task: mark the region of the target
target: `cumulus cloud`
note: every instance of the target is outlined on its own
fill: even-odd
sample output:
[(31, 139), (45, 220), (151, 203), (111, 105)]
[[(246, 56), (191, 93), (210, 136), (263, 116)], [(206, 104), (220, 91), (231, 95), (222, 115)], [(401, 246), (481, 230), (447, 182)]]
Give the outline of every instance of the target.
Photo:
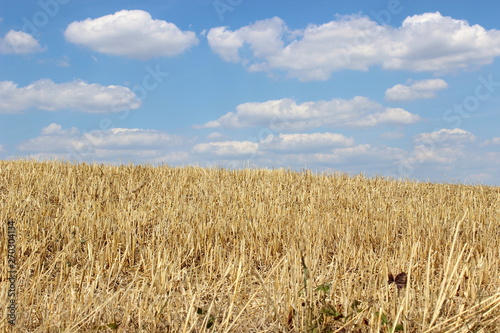
[(296, 149), (298, 148), (279, 150), (266, 150), (266, 144), (259, 144), (259, 152), (251, 162), (258, 166), (270, 167), (271, 166), (277, 167), (282, 166), (297, 169), (307, 168), (318, 171), (343, 171), (356, 173), (369, 170), (372, 174), (376, 172), (380, 174), (384, 173), (399, 160), (409, 154), (404, 150), (399, 148), (368, 144), (326, 146), (321, 149), (317, 146), (311, 146), (311, 149)]
[(67, 129), (63, 129), (61, 125), (53, 123), (41, 130), (41, 135), (35, 138), (26, 141), (18, 145), (17, 148), (21, 151), (25, 152), (44, 153), (66, 153), (68, 148), (73, 148), (78, 145), (79, 138), (81, 137), (80, 131), (75, 127)]
[(256, 22), (233, 31), (226, 27), (217, 27), (209, 30), (207, 37), (211, 49), (225, 61), (240, 62), (251, 71), (271, 72), (277, 70), (304, 81), (329, 79), (333, 72), (346, 69), (366, 71), (372, 66), (378, 65), (387, 70), (406, 70), (420, 72), (443, 73), (491, 63), (495, 57), (500, 56), (500, 30), (487, 30), (478, 25), (470, 25), (467, 21), (454, 19), (435, 12), (407, 17), (400, 27), (383, 26), (365, 16), (342, 16), (335, 20), (319, 25), (311, 24), (303, 29), (291, 31), (283, 20), (277, 17)]
[(479, 173), (475, 174), (472, 174), (466, 177), (466, 182), (464, 183), (479, 184), (477, 183), (482, 184), (488, 181), (493, 180), (493, 178), (492, 174), (486, 173)]
[(189, 31), (182, 31), (175, 24), (161, 20), (153, 19), (149, 13), (141, 10), (124, 10), (94, 19), (89, 18), (83, 21), (76, 21), (69, 24), (64, 34), (66, 39), (70, 42), (87, 47), (97, 52), (143, 60), (158, 56), (171, 57), (181, 54), (198, 43), (195, 32)]
[(437, 131), (426, 133), (420, 133), (414, 137), (414, 143), (431, 144), (451, 144), (453, 145), (470, 143), (475, 141), (476, 137), (470, 132), (459, 128), (453, 129), (441, 129)]
[(420, 164), (427, 163), (434, 163), (447, 164), (454, 163), (457, 159), (461, 159), (465, 156), (462, 148), (454, 146), (436, 147), (431, 147), (423, 145), (416, 145), (412, 153), (412, 160), (416, 161)]
[(40, 45), (38, 41), (30, 35), (21, 31), (10, 30), (3, 38), (0, 38), (0, 54), (26, 54), (40, 52), (44, 50)]
[(43, 136), (60, 135), (66, 135), (71, 136), (79, 134), (79, 132), (77, 128), (73, 127), (67, 130), (63, 130), (61, 125), (55, 123), (51, 123), (51, 124), (44, 128), (42, 128), (41, 133)]
[(182, 143), (181, 137), (170, 135), (165, 132), (154, 130), (119, 128), (113, 128), (105, 131), (94, 131), (84, 134), (84, 138), (93, 143), (96, 147), (110, 149), (127, 149), (131, 147), (136, 148), (146, 148), (150, 149), (157, 148), (159, 149), (168, 146), (176, 145)]
[(310, 160), (318, 164), (337, 165), (343, 165), (347, 164), (358, 165), (360, 164), (369, 165), (374, 168), (381, 164), (385, 164), (388, 162), (393, 162), (407, 155), (406, 151), (402, 149), (392, 147), (376, 146), (369, 144), (361, 144), (351, 147), (337, 148), (325, 153), (316, 153), (306, 157)]
[(203, 143), (195, 145), (192, 150), (194, 153), (206, 155), (214, 155), (218, 157), (223, 157), (227, 158), (229, 157), (236, 158), (243, 157), (243, 158), (257, 153), (258, 148), (258, 144), (250, 141), (223, 141), (221, 142), (215, 142)]
[(363, 170), (367, 166), (384, 169), (408, 154), (404, 149), (382, 146), (376, 146), (369, 144), (355, 144), (353, 139), (340, 134), (327, 132), (325, 133), (301, 133), (281, 134), (277, 136), (270, 135), (260, 142), (242, 141), (228, 141), (212, 142), (196, 144), (191, 150), (193, 159), (205, 166), (223, 165), (227, 167), (247, 167), (251, 165), (255, 167), (283, 167), (302, 168), (306, 166), (318, 170), (334, 167), (349, 166), (349, 170)]
[(165, 149), (170, 149), (184, 143), (184, 139), (178, 136), (169, 134), (161, 131), (141, 129), (114, 128), (102, 130), (95, 130), (83, 133), (74, 127), (66, 129), (63, 129), (61, 125), (53, 123), (41, 130), (41, 134), (39, 136), (21, 143), (17, 147), (20, 151), (33, 153), (36, 156), (58, 157), (68, 159), (101, 159), (124, 158), (140, 158), (138, 159), (155, 158), (166, 153)]
[(210, 133), (207, 137), (207, 139), (212, 140), (219, 140), (227, 137), (225, 135), (221, 133), (216, 131), (217, 132), (214, 132)]
[[(150, 163), (193, 164), (204, 166), (222, 166), (232, 168), (251, 167), (285, 167), (298, 170), (305, 167), (316, 171), (341, 170), (353, 173), (362, 172), (400, 177), (408, 172), (412, 175), (418, 175), (421, 180), (442, 173), (457, 179), (464, 179), (474, 174), (483, 174), (496, 175), (496, 167), (500, 162), (500, 153), (489, 150), (477, 150), (476, 137), (470, 132), (460, 129), (442, 129), (431, 132), (419, 134), (413, 137), (414, 146), (412, 151), (373, 143), (356, 143), (353, 138), (337, 133), (326, 132), (306, 133), (282, 133), (278, 135), (269, 135), (258, 142), (233, 139), (214, 141), (198, 142), (194, 139), (172, 135), (159, 130), (115, 128), (83, 132), (74, 127), (64, 128), (60, 124), (52, 123), (42, 129), (40, 135), (17, 145), (17, 151), (33, 158), (48, 159), (63, 159), (93, 161), (108, 163), (146, 162)], [(492, 138), (488, 144), (499, 144), (498, 138)], [(490, 177), (489, 181), (496, 181)]]
[(304, 133), (280, 134), (277, 136), (270, 135), (259, 145), (259, 149), (272, 152), (305, 153), (309, 153), (328, 150), (339, 147), (349, 147), (354, 145), (354, 138), (348, 138), (341, 134), (325, 132), (327, 133), (314, 133), (308, 134)]
[(226, 27), (218, 27), (210, 30), (210, 32), (207, 36), (208, 41), (210, 46), (212, 50), (216, 53), (224, 60), (230, 62), (236, 62), (240, 61), (239, 50), (244, 44), (244, 40), (236, 33), (227, 30)]
[(414, 136), (413, 141), (415, 145), (408, 158), (401, 163), (404, 165), (413, 167), (426, 163), (450, 164), (455, 162), (460, 159), (464, 159), (467, 153), (467, 146), (476, 141), (476, 137), (472, 133), (462, 129), (457, 128), (453, 129), (441, 129), (433, 132), (421, 133)]
[(263, 102), (251, 102), (238, 105), (235, 112), (230, 112), (217, 119), (195, 127), (200, 128), (236, 128), (256, 126), (265, 126), (275, 130), (301, 130), (315, 128), (324, 126), (329, 127), (370, 127), (382, 124), (411, 124), (420, 120), (419, 116), (399, 108), (386, 108), (376, 102), (372, 101), (365, 97), (357, 96), (350, 100), (334, 99), (327, 101), (306, 102), (298, 104), (293, 100), (288, 98)]
[(495, 145), (500, 145), (500, 137), (494, 137), (494, 138), (487, 140), (481, 143), (481, 146)]
[(481, 149), (484, 142), (478, 144), (476, 136), (472, 133), (462, 129), (457, 128), (453, 129), (442, 129), (426, 133), (421, 133), (413, 137), (414, 146), (406, 157), (400, 159), (396, 169), (399, 176), (407, 176), (436, 181), (444, 181), (443, 177), (457, 181), (464, 182), (477, 181), (480, 179), (475, 176), (485, 176), (490, 182), (490, 184), (498, 184), (499, 178), (491, 176), (499, 174), (496, 166), (500, 164), (500, 153), (486, 149)]
[(34, 108), (51, 111), (66, 110), (72, 110), (93, 113), (115, 112), (129, 109), (137, 109), (141, 104), (140, 100), (129, 88), (120, 86), (103, 86), (96, 83), (92, 84), (79, 80), (58, 84), (49, 79), (43, 79), (34, 82), (24, 87), (19, 87), (14, 82), (8, 81), (0, 81), (0, 113), (12, 113)]
[(270, 57), (279, 52), (283, 49), (284, 43), (282, 40), (282, 36), (287, 30), (285, 23), (279, 18), (276, 17), (268, 20), (259, 21), (249, 26), (241, 28), (235, 32), (230, 31), (225, 27), (217, 27), (210, 30), (207, 35), (208, 42), (214, 52), (220, 55), (225, 61), (236, 62), (241, 61), (239, 50), (244, 44), (248, 44), (252, 51), (255, 57), (259, 57), (263, 58)]
[(444, 80), (440, 79), (430, 79), (424, 80), (416, 81), (410, 85), (398, 84), (387, 90), (385, 94), (385, 99), (389, 101), (408, 101), (418, 99), (425, 99), (432, 98), (436, 97), (435, 91), (446, 89), (448, 85)]

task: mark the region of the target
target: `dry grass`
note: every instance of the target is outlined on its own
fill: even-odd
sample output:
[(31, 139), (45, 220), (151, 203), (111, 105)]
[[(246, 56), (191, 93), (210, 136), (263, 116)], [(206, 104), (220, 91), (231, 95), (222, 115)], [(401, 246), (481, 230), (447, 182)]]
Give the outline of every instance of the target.
[[(147, 332), (387, 332), (393, 330), (412, 332), (500, 332), (500, 187), (494, 187), (404, 182), (375, 178), (317, 175), (307, 172), (298, 173), (285, 170), (245, 170), (235, 171), (189, 167), (113, 166), (25, 161), (0, 161), (0, 217), (1, 261), (7, 266), (7, 220), (15, 220), (17, 230), (17, 332), (54, 332), (99, 331)], [(8, 280), (4, 268), (0, 276), (1, 321), (0, 330), (6, 330)], [(388, 273), (408, 272), (408, 286), (400, 290), (387, 283)]]

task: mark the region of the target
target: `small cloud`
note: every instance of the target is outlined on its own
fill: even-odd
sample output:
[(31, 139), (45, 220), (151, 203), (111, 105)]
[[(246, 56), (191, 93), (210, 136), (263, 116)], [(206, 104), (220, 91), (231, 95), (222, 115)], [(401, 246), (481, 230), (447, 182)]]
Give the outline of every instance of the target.
[(468, 183), (479, 184), (487, 182), (493, 179), (493, 177), (491, 174), (487, 173), (475, 173), (477, 174), (472, 174), (466, 177), (466, 178), (465, 182)]
[(43, 49), (40, 45), (38, 41), (30, 35), (21, 31), (10, 30), (3, 38), (0, 38), (0, 54), (26, 54), (35, 53), (43, 51)]
[(167, 148), (177, 147), (184, 143), (184, 139), (178, 136), (155, 130), (120, 128), (114, 128), (103, 130), (95, 130), (83, 133), (81, 133), (75, 126), (64, 130), (60, 124), (52, 123), (42, 129), (39, 136), (21, 143), (17, 147), (20, 151), (27, 152), (40, 156), (49, 156), (68, 159), (75, 158), (79, 158), (99, 160), (113, 158), (118, 159), (131, 157), (141, 159), (151, 160), (172, 152), (168, 152)]
[(203, 143), (195, 145), (192, 149), (194, 153), (201, 154), (205, 154), (214, 155), (220, 157), (230, 157), (234, 158), (243, 157), (257, 153), (258, 148), (258, 144), (248, 141), (223, 141), (221, 142), (217, 142)]
[(79, 132), (76, 128), (72, 128), (68, 130), (63, 130), (61, 125), (55, 123), (51, 123), (51, 124), (44, 128), (42, 128), (41, 134), (44, 135), (74, 135), (79, 133)]
[(412, 152), (406, 162), (412, 165), (417, 165), (427, 163), (450, 164), (466, 157), (466, 145), (473, 143), (477, 138), (470, 132), (457, 128), (453, 129), (441, 129), (433, 132), (421, 133), (413, 137), (415, 145)]
[(68, 67), (70, 66), (69, 59), (68, 57), (64, 55), (61, 60), (59, 60), (57, 65), (60, 67)]
[(58, 84), (49, 79), (43, 79), (34, 82), (24, 87), (19, 87), (14, 82), (8, 81), (0, 81), (0, 113), (13, 113), (22, 111), (33, 108), (50, 111), (67, 110), (72, 110), (91, 113), (119, 112), (128, 109), (136, 109), (140, 107), (141, 103), (140, 99), (128, 88), (114, 85), (104, 86), (96, 83), (92, 84), (79, 80)]
[(352, 163), (356, 164), (375, 163), (373, 162), (380, 163), (384, 161), (395, 161), (406, 155), (406, 151), (402, 149), (390, 147), (379, 147), (368, 144), (361, 144), (352, 147), (340, 148), (336, 148), (327, 153), (317, 153), (307, 157), (308, 159), (317, 163), (340, 164)]
[(93, 19), (88, 18), (83, 21), (76, 21), (69, 24), (64, 34), (67, 41), (87, 47), (94, 51), (110, 55), (115, 55), (144, 60), (159, 56), (170, 57), (178, 55), (199, 43), (195, 33), (191, 31), (182, 31), (174, 24), (161, 20), (153, 19), (148, 12), (140, 10), (122, 10), (113, 14)]
[(375, 126), (381, 124), (396, 124), (407, 125), (415, 123), (421, 119), (418, 115), (411, 113), (401, 108), (386, 108), (383, 112), (379, 112), (367, 115), (364, 118), (348, 123), (350, 126), (365, 127)]
[(219, 140), (223, 138), (225, 138), (227, 137), (223, 134), (219, 132), (214, 132), (210, 133), (207, 137), (208, 139), (213, 140)]
[(236, 111), (227, 113), (216, 120), (210, 121), (202, 125), (195, 125), (194, 128), (237, 128), (257, 126), (266, 126), (274, 130), (302, 130), (321, 127), (371, 127), (383, 124), (400, 124), (405, 125), (414, 123), (420, 120), (419, 116), (400, 108), (387, 108), (365, 97), (357, 96), (350, 100), (334, 99), (327, 101), (311, 101), (298, 104), (293, 100), (288, 98), (263, 102), (251, 102), (238, 105)]
[(423, 133), (419, 134), (414, 137), (414, 142), (424, 144), (454, 144), (452, 145), (470, 143), (475, 141), (476, 137), (472, 133), (462, 129), (456, 128), (454, 129), (443, 129), (436, 131), (428, 133)]
[(452, 146), (450, 145), (440, 146), (416, 145), (412, 153), (412, 158), (420, 164), (425, 163), (434, 163), (447, 164), (454, 163), (457, 159), (461, 159), (465, 156), (462, 146)]
[(487, 140), (486, 140), (479, 145), (481, 146), (496, 145), (500, 145), (500, 137), (494, 137), (494, 138)]
[(385, 94), (385, 99), (388, 101), (407, 101), (419, 99), (425, 99), (437, 97), (436, 96), (435, 92), (447, 88), (448, 84), (444, 80), (440, 79), (430, 79), (424, 80), (417, 81), (410, 85), (397, 84), (393, 87), (388, 89)]
[(327, 151), (334, 148), (343, 147), (349, 147), (354, 146), (354, 138), (348, 138), (341, 134), (326, 132), (328, 133), (315, 133), (307, 134), (303, 133), (285, 134), (279, 134), (279, 136), (270, 136), (260, 144), (259, 148), (265, 151), (284, 152), (295, 152), (293, 153), (302, 152), (307, 153)]

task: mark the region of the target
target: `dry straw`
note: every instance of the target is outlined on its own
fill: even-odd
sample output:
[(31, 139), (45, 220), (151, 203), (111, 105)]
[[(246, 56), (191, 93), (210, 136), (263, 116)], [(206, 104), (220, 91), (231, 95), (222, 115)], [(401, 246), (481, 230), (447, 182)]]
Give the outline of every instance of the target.
[[(17, 330), (24, 332), (118, 331), (123, 332), (367, 332), (492, 332), (500, 330), (500, 189), (496, 187), (422, 183), (337, 174), (327, 175), (281, 170), (233, 170), (159, 166), (113, 166), (20, 160), (0, 162), (0, 243), (1, 261), (7, 263), (7, 220), (15, 220), (17, 229)], [(0, 299), (5, 300), (1, 309), (0, 332), (7, 329), (7, 275), (4, 269), (0, 276)], [(399, 285), (386, 283), (390, 272), (405, 272), (407, 279), (395, 278)]]

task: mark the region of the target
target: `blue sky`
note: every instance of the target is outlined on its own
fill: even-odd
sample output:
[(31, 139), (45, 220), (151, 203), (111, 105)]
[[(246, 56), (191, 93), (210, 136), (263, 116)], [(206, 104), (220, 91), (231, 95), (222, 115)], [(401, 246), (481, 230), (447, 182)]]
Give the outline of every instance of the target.
[(500, 185), (500, 24), (498, 20), (500, 5), (495, 1), (434, 1), (415, 0), (363, 1), (158, 0), (130, 1), (59, 0), (17, 1), (0, 0), (0, 159), (15, 159), (24, 157), (105, 163), (142, 163), (184, 165), (310, 169), (319, 172), (337, 171), (432, 181)]

